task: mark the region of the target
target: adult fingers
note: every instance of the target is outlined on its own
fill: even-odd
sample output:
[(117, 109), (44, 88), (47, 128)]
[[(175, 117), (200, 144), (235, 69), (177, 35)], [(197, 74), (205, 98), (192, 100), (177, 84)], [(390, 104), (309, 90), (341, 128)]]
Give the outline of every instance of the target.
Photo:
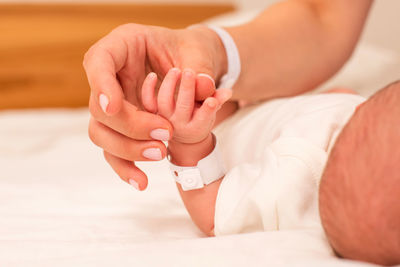
[(144, 190), (147, 187), (148, 181), (147, 177), (144, 172), (137, 168), (134, 162), (122, 159), (111, 154), (105, 151), (104, 152), (104, 156), (106, 160), (122, 180), (130, 184), (140, 191)]
[[(195, 71), (196, 75), (196, 91), (195, 98), (197, 101), (201, 101), (213, 95), (216, 89), (215, 84), (214, 73), (212, 70), (213, 68), (211, 59), (204, 55), (202, 50), (195, 52), (196, 48), (193, 49), (185, 49), (182, 53), (185, 55), (182, 55), (182, 61), (180, 65), (183, 70), (189, 68)], [(194, 38), (198, 38), (197, 33)]]
[(190, 68), (197, 74), (196, 79), (196, 87), (195, 98), (197, 101), (201, 101), (213, 95), (216, 89), (215, 84), (214, 75), (212, 69), (212, 65), (210, 65), (210, 61), (206, 58), (200, 53), (196, 54), (190, 49), (184, 51), (185, 55), (186, 56), (182, 56), (182, 61), (180, 65), (181, 69), (186, 69)]
[(195, 97), (196, 101), (200, 101), (204, 100), (208, 97), (212, 96), (215, 92), (216, 88), (215, 83), (212, 72), (206, 67), (201, 66), (203, 65), (195, 64), (197, 63), (196, 59), (200, 60), (196, 56), (194, 59), (188, 58), (186, 60), (182, 65), (182, 69), (192, 69), (197, 74), (196, 77), (196, 86)]
[(155, 90), (157, 83), (157, 75), (153, 72), (152, 72), (148, 74), (143, 83), (142, 88), (141, 95), (142, 93), (142, 103), (144, 108), (149, 112), (153, 113), (157, 113), (157, 99), (155, 94)]
[(166, 148), (164, 144), (160, 141), (140, 141), (132, 139), (120, 134), (91, 118), (89, 125), (89, 136), (93, 143), (98, 146), (102, 148), (106, 151), (120, 158), (131, 161), (147, 161), (152, 160), (156, 161), (160, 160), (165, 157), (166, 153)]
[(122, 101), (124, 96), (122, 89), (116, 77), (116, 73), (122, 68), (125, 61), (127, 52), (126, 47), (122, 42), (108, 36), (99, 41), (98, 43), (91, 47), (85, 55), (83, 64), (91, 90), (92, 95), (94, 96), (96, 107), (109, 115), (114, 115), (120, 110)]
[(122, 105), (120, 111), (111, 117), (106, 115), (95, 107), (93, 97), (91, 97), (89, 106), (91, 114), (95, 119), (108, 127), (125, 136), (138, 140), (151, 140), (153, 139), (167, 141), (172, 135), (173, 127), (169, 121), (158, 115), (143, 111), (138, 110), (134, 105), (125, 100), (122, 101)]
[(177, 68), (173, 68), (168, 71), (168, 72), (164, 78), (164, 79), (159, 89), (157, 100), (158, 104), (158, 110), (161, 115), (168, 118), (172, 115), (175, 108), (175, 101), (174, 99), (176, 87), (181, 74), (181, 71)]
[(192, 116), (194, 106), (195, 88), (196, 85), (195, 74), (192, 70), (186, 68), (183, 72), (178, 94), (174, 116), (180, 121), (185, 122), (189, 121)]

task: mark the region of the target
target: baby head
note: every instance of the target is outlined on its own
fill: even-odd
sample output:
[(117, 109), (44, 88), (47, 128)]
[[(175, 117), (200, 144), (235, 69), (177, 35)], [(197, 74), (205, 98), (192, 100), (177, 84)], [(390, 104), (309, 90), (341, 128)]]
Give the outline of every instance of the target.
[(390, 85), (378, 92), (360, 106), (341, 132), (329, 157), (321, 182), (319, 200), (321, 220), (330, 243), (338, 255), (347, 258), (387, 265), (400, 264), (400, 81)]

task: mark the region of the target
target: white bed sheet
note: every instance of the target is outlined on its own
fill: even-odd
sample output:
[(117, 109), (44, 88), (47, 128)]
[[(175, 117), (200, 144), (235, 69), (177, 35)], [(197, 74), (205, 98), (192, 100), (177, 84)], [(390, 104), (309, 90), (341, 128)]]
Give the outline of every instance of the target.
[[(211, 238), (205, 238), (191, 221), (181, 201), (165, 161), (154, 164), (143, 163), (139, 165), (149, 174), (149, 185), (147, 191), (139, 192), (121, 181), (104, 160), (100, 149), (94, 146), (87, 136), (88, 113), (87, 109), (77, 110), (48, 110), (0, 112), (0, 266), (109, 266), (113, 264), (140, 266), (322, 266), (371, 266), (365, 263), (342, 260), (335, 258), (321, 232), (311, 230), (268, 232)], [(380, 49), (363, 44), (344, 70), (320, 89), (335, 86), (347, 86), (356, 89), (366, 97), (389, 82), (398, 79), (399, 55), (395, 52)]]
[(0, 113), (0, 266), (109, 266), (113, 264), (140, 266), (262, 266), (368, 266), (363, 263), (340, 260), (334, 257), (321, 232), (310, 230), (299, 231), (254, 233), (206, 239), (191, 221), (181, 201), (165, 161), (157, 164), (140, 164), (149, 175), (149, 185), (147, 191), (139, 192), (118, 179), (102, 157), (101, 150), (92, 144), (87, 136), (88, 110), (52, 110), (5, 112)]

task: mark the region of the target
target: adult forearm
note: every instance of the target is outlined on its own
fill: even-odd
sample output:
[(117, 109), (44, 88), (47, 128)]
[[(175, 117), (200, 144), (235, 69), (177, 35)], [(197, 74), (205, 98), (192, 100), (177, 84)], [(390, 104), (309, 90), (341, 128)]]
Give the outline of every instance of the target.
[(234, 99), (258, 100), (281, 96), (293, 95), (313, 89), (337, 72), (350, 56), (358, 40), (372, 0), (338, 0), (330, 1), (322, 0), (316, 1), (292, 0), (282, 2), (270, 7), (254, 20), (244, 25), (227, 29), (235, 41), (240, 53), (242, 65), (242, 73), (234, 88)]

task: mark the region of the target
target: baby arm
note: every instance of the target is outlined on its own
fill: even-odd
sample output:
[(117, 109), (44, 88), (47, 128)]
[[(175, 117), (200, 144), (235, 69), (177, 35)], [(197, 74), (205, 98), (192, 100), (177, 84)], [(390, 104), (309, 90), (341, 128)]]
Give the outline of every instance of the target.
[[(156, 75), (152, 73), (148, 75), (143, 84), (142, 95), (142, 101), (146, 110), (160, 114), (171, 122), (174, 128), (174, 134), (168, 144), (168, 148), (171, 162), (176, 165), (181, 166), (196, 166), (199, 161), (211, 153), (214, 148), (214, 142), (211, 130), (214, 124), (216, 117), (216, 113), (221, 106), (231, 97), (231, 91), (226, 89), (221, 89), (215, 92), (213, 96), (206, 99), (202, 104), (195, 102), (195, 73), (190, 70), (185, 70), (181, 73), (179, 69), (174, 68), (169, 71), (161, 84), (157, 97), (155, 93), (155, 88), (157, 81)], [(203, 232), (209, 236), (213, 236), (215, 203), (219, 187), (222, 179), (218, 180), (197, 190), (184, 191), (178, 182), (177, 186), (185, 206), (194, 222), (200, 229)], [(180, 82), (178, 94), (175, 102), (175, 90), (180, 79)]]

